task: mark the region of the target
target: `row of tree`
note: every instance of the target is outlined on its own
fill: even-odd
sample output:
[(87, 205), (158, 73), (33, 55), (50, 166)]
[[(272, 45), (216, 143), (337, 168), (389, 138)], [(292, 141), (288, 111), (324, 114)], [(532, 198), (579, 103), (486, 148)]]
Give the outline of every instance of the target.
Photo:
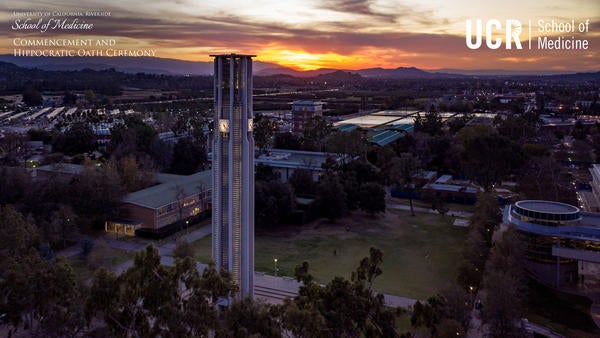
[(340, 217), (351, 211), (359, 209), (373, 215), (386, 210), (384, 186), (380, 182), (379, 169), (365, 161), (357, 160), (346, 163), (335, 163), (329, 162), (325, 164), (325, 170), (317, 182), (313, 182), (313, 173), (306, 169), (298, 169), (293, 172), (287, 183), (283, 183), (270, 167), (261, 165), (257, 166), (255, 189), (255, 210), (256, 224), (260, 227), (273, 227), (289, 221), (292, 213), (296, 208), (296, 195), (314, 200), (308, 209), (304, 208), (305, 220), (320, 217), (325, 217), (332, 220)]
[(237, 289), (226, 270), (217, 271), (212, 263), (201, 273), (191, 257), (177, 258), (173, 267), (161, 265), (158, 250), (151, 245), (136, 254), (133, 266), (119, 275), (102, 268), (96, 271), (91, 284), (78, 284), (73, 271), (67, 263), (40, 255), (38, 230), (12, 207), (1, 207), (0, 220), (3, 225), (0, 240), (0, 263), (4, 267), (0, 273), (0, 310), (9, 329), (9, 334), (25, 334), (37, 336), (74, 336), (81, 335), (137, 337), (142, 336), (206, 336), (213, 332), (217, 336), (249, 337), (257, 335), (271, 337), (290, 335), (297, 337), (348, 337), (371, 336), (399, 337), (396, 320), (403, 310), (385, 306), (383, 296), (372, 289), (373, 282), (382, 272), (380, 266), (383, 260), (383, 252), (372, 247), (368, 256), (361, 260), (350, 280), (338, 277), (323, 286), (315, 282), (305, 261), (296, 268), (296, 278), (302, 282), (298, 296), (280, 305), (270, 305), (246, 299), (236, 300), (224, 308), (217, 305), (234, 299)]

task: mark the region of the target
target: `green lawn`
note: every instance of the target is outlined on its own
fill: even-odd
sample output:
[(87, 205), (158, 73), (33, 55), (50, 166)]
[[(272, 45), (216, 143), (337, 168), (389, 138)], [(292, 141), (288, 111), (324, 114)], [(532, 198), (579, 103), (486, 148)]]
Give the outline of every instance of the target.
[[(273, 274), (274, 270), (274, 258), (278, 259), (279, 275), (293, 276), (294, 267), (304, 261), (309, 261), (310, 271), (320, 283), (325, 283), (336, 276), (350, 277), (361, 258), (368, 255), (370, 247), (375, 246), (384, 252), (383, 273), (375, 282), (375, 287), (379, 290), (387, 293), (416, 298), (423, 299), (435, 294), (438, 290), (446, 286), (447, 282), (454, 279), (461, 249), (467, 230), (463, 228), (452, 226), (453, 217), (430, 214), (419, 214), (412, 218), (408, 212), (392, 210), (376, 219), (357, 213), (331, 224), (323, 220), (300, 227), (291, 227), (275, 232), (258, 232), (255, 238), (255, 270)], [(211, 255), (211, 235), (194, 242), (198, 259), (207, 263)], [(351, 227), (349, 231), (345, 231), (347, 226)]]
[[(66, 258), (65, 260), (72, 268), (76, 275), (78, 279), (82, 280), (86, 280), (92, 277), (95, 271), (89, 269), (85, 261), (83, 260), (77, 255), (72, 257)], [(114, 267), (122, 263), (135, 257), (135, 253), (117, 249), (110, 248), (109, 253), (109, 265)]]

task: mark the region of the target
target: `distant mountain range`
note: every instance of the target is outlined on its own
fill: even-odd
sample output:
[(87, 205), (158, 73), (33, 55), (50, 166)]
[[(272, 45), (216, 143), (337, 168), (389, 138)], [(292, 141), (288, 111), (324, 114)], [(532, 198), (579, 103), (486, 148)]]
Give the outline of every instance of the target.
[[(101, 70), (112, 68), (127, 73), (147, 73), (171, 75), (213, 75), (213, 63), (209, 61), (188, 61), (173, 59), (145, 57), (19, 57), (8, 54), (0, 55), (0, 61), (11, 63), (21, 67), (30, 68), (36, 68), (44, 70), (59, 70), (63, 71), (88, 69)], [(576, 72), (538, 71), (477, 70), (443, 69), (432, 71), (427, 71), (412, 67), (401, 67), (393, 69), (373, 68), (354, 70), (343, 70), (327, 68), (305, 71), (301, 71), (271, 63), (254, 61), (254, 74), (258, 76), (283, 75), (305, 78), (314, 77), (341, 71), (371, 78), (409, 79), (472, 76), (540, 75), (571, 74)]]

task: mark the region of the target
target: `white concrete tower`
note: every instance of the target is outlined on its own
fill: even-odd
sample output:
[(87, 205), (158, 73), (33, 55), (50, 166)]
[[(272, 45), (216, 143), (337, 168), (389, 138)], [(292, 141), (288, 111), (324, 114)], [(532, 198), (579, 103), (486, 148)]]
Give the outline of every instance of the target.
[(212, 257), (218, 269), (226, 269), (231, 272), (233, 281), (239, 288), (239, 298), (252, 297), (254, 286), (254, 151), (252, 94), (253, 90), (252, 77), (252, 55), (226, 54), (224, 55), (210, 55), (214, 58), (214, 120), (213, 155), (212, 224), (213, 228)]

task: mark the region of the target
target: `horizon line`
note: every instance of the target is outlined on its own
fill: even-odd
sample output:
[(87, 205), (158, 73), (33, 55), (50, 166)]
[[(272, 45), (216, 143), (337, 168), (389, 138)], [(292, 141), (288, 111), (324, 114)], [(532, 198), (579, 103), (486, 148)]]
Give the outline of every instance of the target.
[[(301, 73), (307, 73), (327, 70), (338, 71), (353, 72), (371, 69), (393, 70), (400, 69), (414, 69), (429, 72), (449, 72), (453, 71), (468, 72), (478, 72), (531, 73), (541, 72), (561, 74), (584, 73), (593, 73), (600, 72), (600, 69), (594, 70), (575, 70), (533, 69), (522, 70), (501, 68), (479, 68), (475, 69), (459, 68), (421, 68), (414, 66), (400, 66), (393, 68), (387, 68), (380, 66), (361, 68), (333, 68), (325, 67), (314, 69), (299, 69), (283, 65), (273, 62), (258, 60), (254, 59), (253, 61), (276, 66), (289, 70)], [(53, 57), (44, 57), (43, 59), (75, 59), (79, 60), (88, 59), (118, 59), (122, 58), (131, 59), (156, 59), (195, 63), (212, 63), (215, 61), (192, 60), (166, 57), (152, 56), (143, 56), (139, 57), (129, 56), (76, 56), (72, 57), (62, 56), (57, 56)], [(31, 56), (17, 56), (7, 53), (5, 54), (0, 54), (0, 57), (9, 57), (17, 59), (21, 58), (30, 59), (41, 59), (43, 57)], [(218, 55), (211, 54), (207, 56), (213, 57)], [(238, 56), (243, 54), (234, 54)], [(251, 55), (253, 58), (257, 55)], [(495, 74), (486, 74), (490, 76)], [(509, 75), (507, 74), (499, 74), (502, 75)]]

